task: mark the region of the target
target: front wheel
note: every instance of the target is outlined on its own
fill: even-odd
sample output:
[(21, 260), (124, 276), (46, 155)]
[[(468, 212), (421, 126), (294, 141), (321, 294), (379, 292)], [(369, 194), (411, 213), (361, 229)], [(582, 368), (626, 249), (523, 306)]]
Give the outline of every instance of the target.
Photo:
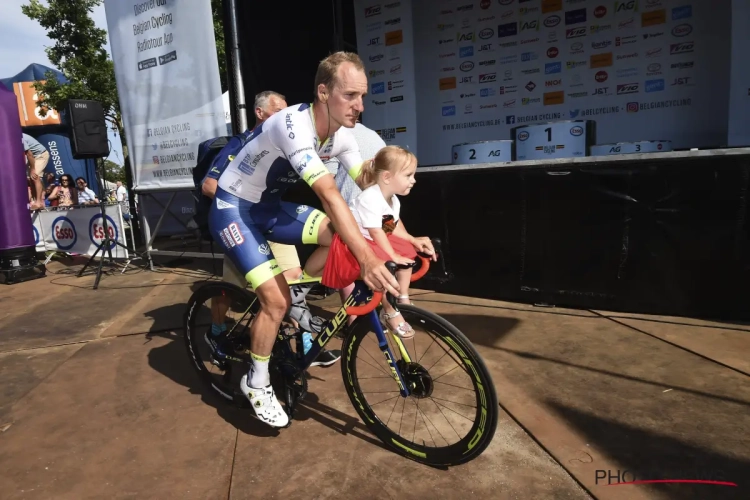
[(410, 305), (398, 305), (403, 317), (415, 329), (415, 337), (397, 343), (390, 333), (386, 333), (394, 361), (411, 393), (406, 399), (401, 395), (390, 364), (380, 347), (369, 321), (370, 316), (359, 318), (343, 344), (342, 374), (347, 392), (353, 405), (369, 429), (391, 450), (422, 463), (444, 466), (462, 464), (479, 456), (491, 442), (496, 429), (499, 411), (495, 388), (485, 364), (470, 342), (456, 327), (437, 315)]

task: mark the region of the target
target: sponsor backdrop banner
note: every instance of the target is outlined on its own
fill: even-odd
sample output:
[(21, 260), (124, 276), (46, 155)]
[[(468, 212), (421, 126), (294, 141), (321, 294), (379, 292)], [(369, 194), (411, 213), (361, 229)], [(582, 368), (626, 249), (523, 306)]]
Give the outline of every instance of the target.
[(168, 189), (174, 187), (193, 187), (192, 169), (196, 162), (197, 149), (200, 142), (226, 133), (210, 0), (104, 0), (120, 101), (127, 137), (136, 190)]
[[(101, 243), (105, 236), (102, 215), (99, 207), (83, 207), (70, 210), (32, 212), (32, 219), (36, 248), (37, 252), (54, 251), (92, 255)], [(122, 244), (126, 245), (121, 208), (119, 205), (107, 206), (107, 228), (111, 238)], [(128, 251), (112, 243), (111, 249), (113, 258), (128, 258)]]
[(730, 91), (728, 146), (750, 146), (750, 65), (748, 65), (748, 55), (750, 51), (750, 11), (750, 3), (746, 0), (732, 0), (732, 27)]
[(420, 164), (450, 164), (453, 144), (510, 138), (510, 129), (518, 125), (563, 120), (595, 120), (597, 144), (649, 140), (671, 140), (674, 148), (715, 147), (726, 143), (729, 103), (727, 93), (720, 90), (729, 86), (730, 3), (705, 0), (638, 0), (616, 1), (588, 0), (413, 0), (415, 53), (421, 55), (416, 60), (416, 86), (420, 89), (417, 120)]
[(379, 133), (385, 142), (390, 145), (399, 145), (417, 154), (417, 123), (414, 67), (414, 45), (413, 41), (412, 0), (383, 0), (377, 3), (372, 0), (354, 0), (356, 29), (358, 44), (358, 53), (365, 64), (368, 74), (369, 92), (364, 103), (363, 124)]

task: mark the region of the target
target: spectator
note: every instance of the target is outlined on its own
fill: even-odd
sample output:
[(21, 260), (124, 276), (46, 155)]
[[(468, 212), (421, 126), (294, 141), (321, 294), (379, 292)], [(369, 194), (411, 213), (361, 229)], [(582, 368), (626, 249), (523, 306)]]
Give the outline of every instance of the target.
[(59, 183), (53, 173), (50, 172), (45, 174), (45, 184), (46, 184), (44, 193), (45, 199), (45, 204), (47, 207), (52, 206), (57, 207), (60, 200), (56, 199), (50, 199), (50, 197), (55, 190), (55, 189), (59, 187)]
[(58, 207), (71, 207), (76, 205), (79, 203), (78, 196), (78, 190), (75, 188), (72, 176), (68, 174), (63, 174), (60, 178), (60, 186), (55, 188), (52, 193), (48, 198), (51, 200), (58, 200)]
[(42, 144), (32, 137), (24, 133), (22, 139), (24, 145), (24, 149), (28, 165), (28, 174), (34, 185), (35, 202), (32, 204), (31, 209), (36, 210), (44, 208), (42, 178), (43, 173), (46, 167), (50, 157), (48, 152)]
[(89, 188), (87, 186), (86, 180), (82, 177), (76, 178), (76, 185), (78, 192), (78, 200), (81, 205), (95, 205), (99, 203), (95, 193)]
[(115, 186), (117, 186), (115, 194), (117, 202), (120, 203), (124, 220), (130, 220), (129, 207), (129, 197), (127, 189), (123, 186), (121, 181), (117, 181)]

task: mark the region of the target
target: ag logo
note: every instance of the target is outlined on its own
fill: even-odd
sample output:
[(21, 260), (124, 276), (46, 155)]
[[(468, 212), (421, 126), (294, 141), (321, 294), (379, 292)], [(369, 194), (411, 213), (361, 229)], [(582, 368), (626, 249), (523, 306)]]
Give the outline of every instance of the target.
[(52, 237), (60, 250), (69, 250), (74, 246), (77, 240), (77, 233), (74, 224), (67, 217), (62, 216), (55, 219), (52, 225)]
[(296, 212), (299, 214), (301, 214), (307, 211), (310, 208), (306, 205), (300, 205), (296, 208)]
[[(91, 218), (89, 224), (89, 235), (92, 243), (97, 246), (101, 244), (105, 238), (105, 233), (102, 215), (101, 214), (97, 214)], [(113, 219), (109, 216), (107, 216), (107, 232), (111, 241), (109, 247), (102, 247), (106, 250), (112, 250), (115, 246), (119, 235), (118, 232), (117, 227)]]

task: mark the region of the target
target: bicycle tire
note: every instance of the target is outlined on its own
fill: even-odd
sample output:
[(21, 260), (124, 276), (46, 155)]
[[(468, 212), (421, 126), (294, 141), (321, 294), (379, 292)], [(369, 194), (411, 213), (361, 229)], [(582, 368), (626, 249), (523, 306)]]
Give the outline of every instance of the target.
[(245, 406), (247, 401), (237, 387), (217, 384), (212, 375), (206, 368), (204, 359), (200, 356), (200, 352), (197, 348), (198, 343), (204, 342), (202, 336), (205, 330), (196, 325), (196, 308), (205, 303), (212, 298), (222, 294), (246, 307), (252, 306), (251, 315), (257, 314), (259, 307), (258, 300), (253, 303), (254, 297), (247, 290), (230, 283), (221, 282), (204, 285), (194, 292), (188, 302), (187, 308), (184, 314), (184, 337), (188, 355), (201, 380), (214, 392), (223, 399), (230, 401), (240, 406)]
[[(361, 341), (369, 334), (374, 335), (370, 330), (370, 324), (366, 317), (358, 318), (346, 337), (342, 346), (342, 374), (345, 387), (352, 404), (365, 424), (390, 450), (421, 463), (438, 466), (449, 466), (462, 464), (477, 458), (489, 445), (495, 433), (499, 416), (499, 406), (495, 389), (491, 376), (482, 359), (471, 343), (460, 330), (443, 318), (431, 312), (409, 305), (398, 305), (404, 320), (413, 325), (421, 324), (442, 340), (448, 339), (462, 351), (464, 357), (446, 342), (447, 346), (466, 362), (468, 360), (474, 367), (472, 380), (477, 401), (477, 414), (485, 413), (485, 418), (478, 418), (466, 436), (455, 444), (443, 447), (429, 447), (410, 442), (389, 429), (373, 412), (360, 388), (355, 362)], [(477, 385), (479, 382), (483, 386), (484, 399)]]

